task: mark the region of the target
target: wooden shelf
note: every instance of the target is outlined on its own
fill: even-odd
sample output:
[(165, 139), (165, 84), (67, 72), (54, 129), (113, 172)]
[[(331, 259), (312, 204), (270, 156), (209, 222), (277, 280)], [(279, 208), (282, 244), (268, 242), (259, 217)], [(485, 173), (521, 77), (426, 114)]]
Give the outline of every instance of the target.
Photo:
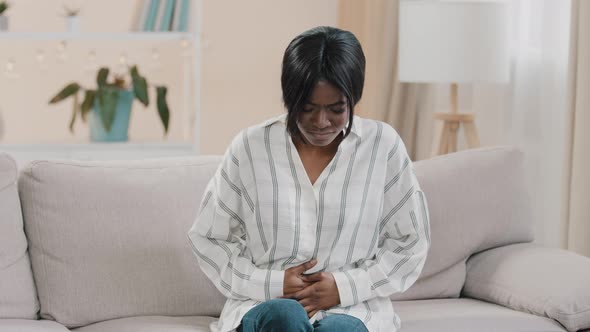
[(64, 41), (62, 40), (71, 41), (134, 41), (170, 41), (193, 40), (195, 36), (191, 33), (185, 32), (104, 32), (79, 32), (75, 33), (71, 32), (0, 32), (0, 41)]

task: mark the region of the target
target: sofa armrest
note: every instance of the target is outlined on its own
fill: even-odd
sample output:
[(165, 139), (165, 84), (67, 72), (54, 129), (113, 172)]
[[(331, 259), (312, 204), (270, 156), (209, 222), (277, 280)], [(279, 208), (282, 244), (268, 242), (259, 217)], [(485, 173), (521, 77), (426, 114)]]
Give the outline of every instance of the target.
[(570, 331), (575, 331), (590, 328), (590, 258), (585, 257), (566, 250), (542, 247), (534, 244), (517, 244), (492, 249), (473, 255), (467, 262), (467, 270), (466, 281), (462, 292), (463, 296), (495, 303), (517, 310), (555, 319)]

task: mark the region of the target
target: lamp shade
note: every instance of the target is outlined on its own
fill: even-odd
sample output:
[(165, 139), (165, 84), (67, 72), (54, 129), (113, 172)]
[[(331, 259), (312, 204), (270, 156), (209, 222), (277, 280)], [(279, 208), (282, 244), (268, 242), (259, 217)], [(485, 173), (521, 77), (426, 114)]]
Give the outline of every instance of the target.
[(508, 24), (508, 2), (470, 1), (400, 0), (398, 75), (398, 80), (404, 82), (454, 83), (477, 82), (507, 82), (509, 77)]

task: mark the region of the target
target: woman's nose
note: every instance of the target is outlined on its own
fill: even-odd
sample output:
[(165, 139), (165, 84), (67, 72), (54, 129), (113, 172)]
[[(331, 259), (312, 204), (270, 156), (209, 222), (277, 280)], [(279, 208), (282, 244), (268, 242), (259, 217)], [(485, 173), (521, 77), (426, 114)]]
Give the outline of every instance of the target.
[(321, 109), (317, 111), (316, 111), (313, 118), (312, 117), (313, 125), (316, 127), (320, 129), (330, 126), (330, 122), (325, 110)]

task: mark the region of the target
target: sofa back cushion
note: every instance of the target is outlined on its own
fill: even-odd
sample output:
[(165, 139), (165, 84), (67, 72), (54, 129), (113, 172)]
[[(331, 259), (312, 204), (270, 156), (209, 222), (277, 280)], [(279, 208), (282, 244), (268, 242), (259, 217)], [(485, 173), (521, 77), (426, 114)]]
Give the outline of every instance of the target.
[(27, 242), (23, 228), (23, 222), (17, 188), (18, 169), (14, 160), (6, 154), (0, 152), (0, 285), (0, 318), (33, 319), (37, 318), (38, 304), (27, 249)]
[[(186, 236), (188, 230), (194, 221), (204, 189), (219, 164), (220, 156), (145, 161), (103, 162), (41, 161), (32, 163), (22, 174), (19, 185), (33, 270), (36, 278), (42, 317), (55, 319), (71, 328), (113, 318), (142, 315), (219, 315), (225, 299), (199, 269)], [(533, 240), (533, 231), (522, 167), (523, 153), (511, 148), (489, 148), (460, 152), (415, 163), (415, 171), (428, 200), (431, 223), (432, 246), (420, 279), (405, 293), (392, 296), (395, 300), (458, 297), (465, 281), (465, 261), (471, 254), (493, 247)]]
[(512, 147), (496, 147), (462, 151), (414, 163), (416, 174), (427, 199), (429, 208), (432, 245), (420, 278), (413, 286), (404, 293), (391, 296), (397, 300), (458, 297), (465, 282), (466, 270), (466, 260), (473, 254), (494, 247), (523, 242), (531, 242), (534, 238), (533, 222), (528, 202), (529, 194), (526, 189), (523, 165), (523, 153)]
[(21, 174), (19, 185), (32, 265), (37, 284), (42, 317), (55, 320), (69, 327), (83, 326), (100, 321), (129, 316), (154, 315), (184, 316), (189, 315), (218, 315), (224, 303), (223, 297), (200, 270), (192, 252), (186, 233), (194, 221), (206, 185), (218, 166), (221, 157), (201, 157), (115, 162), (36, 161), (30, 164)]

